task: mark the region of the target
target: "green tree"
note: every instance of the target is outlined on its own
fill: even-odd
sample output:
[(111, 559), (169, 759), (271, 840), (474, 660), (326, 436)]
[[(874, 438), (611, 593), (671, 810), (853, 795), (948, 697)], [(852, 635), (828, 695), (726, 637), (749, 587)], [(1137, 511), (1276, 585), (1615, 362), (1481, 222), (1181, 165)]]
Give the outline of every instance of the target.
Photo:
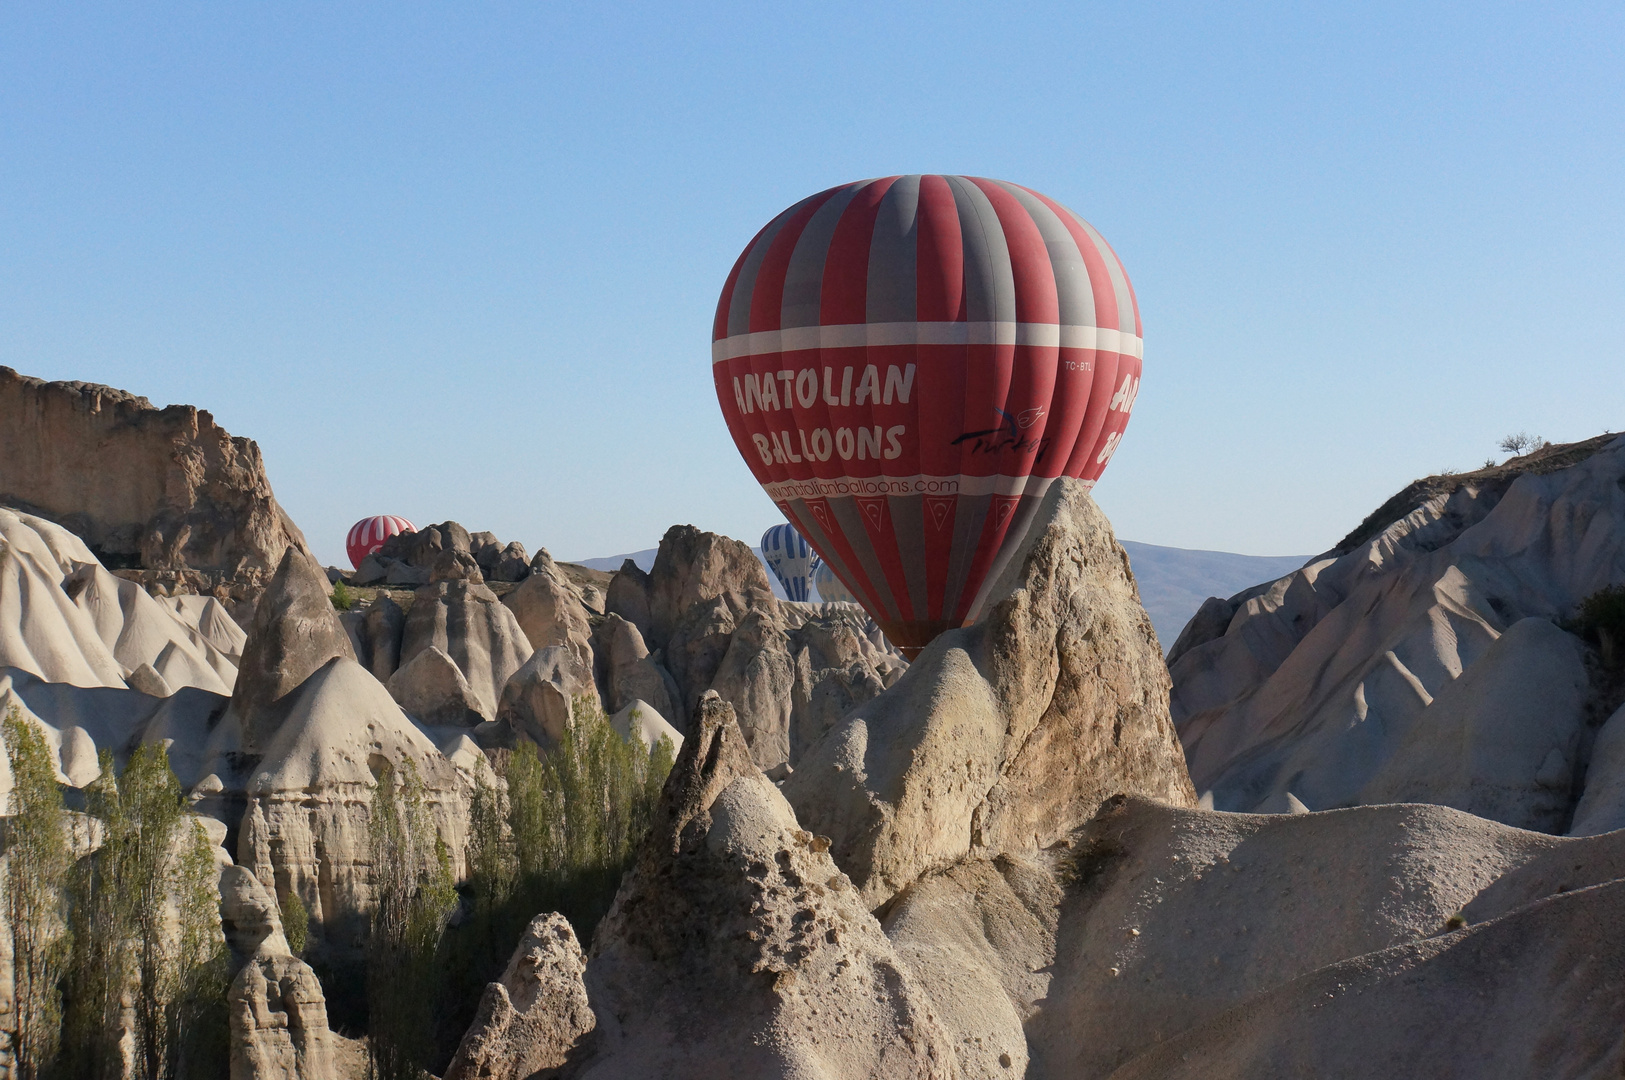
[(290, 888), (286, 896), (280, 905), (280, 912), (286, 938), (292, 953), (296, 956), (302, 955), (307, 943), (310, 919), (309, 914), (298, 893)]
[(201, 822), (193, 816), (188, 835), (175, 866), (176, 948), (163, 990), (168, 1077), (216, 1077), (229, 1069), (229, 1018), (226, 1011), (228, 954), (220, 921), (217, 868), (213, 850)]
[(80, 864), (70, 879), (73, 954), (69, 967), (64, 1069), (67, 1075), (97, 1080), (123, 1075), (120, 1047), (125, 1000), (133, 1020), (135, 1080), (157, 1080), (218, 1071), (224, 1046), (225, 945), (219, 926), (212, 850), (200, 824), (184, 811), (181, 790), (162, 744), (150, 744), (133, 752), (121, 777), (115, 778), (112, 756), (103, 750), (100, 777), (86, 789), (87, 807), (102, 833), (101, 849)]
[(568, 917), (584, 944), (612, 902), (620, 880), (650, 824), (654, 808), (674, 758), (670, 741), (662, 739), (652, 754), (638, 739), (622, 739), (595, 702), (584, 696), (573, 701), (572, 721), (558, 744), (543, 759), (531, 744), (522, 744), (511, 757), (508, 769), (509, 819), (517, 863), (518, 892), (528, 913), (554, 909)]
[(114, 774), (112, 753), (104, 749), (99, 756), (100, 774), (85, 790), (87, 811), (104, 841), (96, 855), (79, 860), (69, 875), (71, 949), (65, 988), (62, 1075), (87, 1080), (114, 1080), (123, 1076), (119, 1042), (122, 995), (131, 978), (131, 950), (126, 947), (130, 934), (128, 907), (121, 894), (116, 858), (109, 855), (109, 843), (126, 831), (125, 810)]
[(398, 783), (394, 768), (386, 762), (377, 772), (369, 820), (369, 841), (374, 901), (367, 951), (367, 991), (369, 1015), (369, 1071), (373, 1080), (419, 1080), (435, 1050), (432, 1008), (438, 981), (435, 960), (443, 931), (457, 901), (450, 853), (424, 804), (424, 786), (416, 766), (407, 759)]
[(525, 925), (539, 912), (553, 910), (568, 917), (584, 945), (611, 904), (622, 877), (646, 831), (675, 755), (671, 740), (663, 738), (650, 753), (638, 742), (623, 741), (591, 698), (579, 698), (572, 704), (572, 723), (559, 744), (543, 757), (532, 743), (524, 743), (507, 759), (503, 788), (478, 780), (473, 796), (466, 856), (470, 917), (446, 936), (443, 948), (438, 1062), (446, 1060), (471, 1022), (482, 988), (501, 974)]
[(62, 888), (72, 862), (67, 819), (49, 750), (41, 732), (12, 707), (3, 721), (3, 734), (13, 777), (6, 841), (5, 909), (11, 935), (15, 1027), (12, 1046), (18, 1080), (37, 1080), (56, 1056), (60, 1040), (61, 1000), (59, 986), (68, 952), (68, 928), (63, 915)]

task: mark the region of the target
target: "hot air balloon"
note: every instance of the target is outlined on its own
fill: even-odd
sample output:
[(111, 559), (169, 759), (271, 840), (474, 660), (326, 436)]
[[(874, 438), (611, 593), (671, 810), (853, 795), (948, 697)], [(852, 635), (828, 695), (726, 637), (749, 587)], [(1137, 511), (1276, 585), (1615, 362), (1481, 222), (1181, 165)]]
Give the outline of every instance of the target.
[(365, 557), (378, 551), (389, 537), (397, 534), (416, 531), (415, 526), (402, 516), (380, 515), (363, 519), (355, 524), (349, 531), (346, 542), (347, 552), (353, 567), (358, 568)]
[(814, 572), (814, 584), (821, 601), (830, 602), (859, 603), (858, 599), (834, 573), (829, 564), (820, 560)]
[(782, 584), (788, 599), (796, 601), (808, 601), (812, 572), (818, 558), (800, 533), (790, 524), (780, 524), (771, 527), (762, 535), (761, 550), (764, 559)]
[(826, 190), (791, 206), (762, 229), (741, 254), (722, 289), (714, 325), (712, 375), (733, 440), (766, 492), (907, 656), (942, 632), (980, 617), (992, 583), (1018, 547), (1047, 488), (1062, 475), (1093, 485), (1119, 445), (1139, 388), (1143, 340), (1135, 298), (1121, 262), (1097, 231), (1059, 203), (1016, 184), (973, 177), (917, 175), (862, 181)]

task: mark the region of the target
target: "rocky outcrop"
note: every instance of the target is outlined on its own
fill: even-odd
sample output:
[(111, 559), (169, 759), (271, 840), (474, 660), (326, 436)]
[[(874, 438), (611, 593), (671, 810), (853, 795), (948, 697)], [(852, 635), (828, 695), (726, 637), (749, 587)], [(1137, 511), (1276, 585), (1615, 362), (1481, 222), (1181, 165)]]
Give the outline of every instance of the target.
[(514, 737), (525, 739), (545, 749), (556, 746), (571, 723), (576, 699), (583, 698), (593, 707), (601, 707), (590, 669), (573, 650), (565, 646), (549, 646), (536, 651), (508, 681), (502, 693), (497, 719), (507, 725)]
[(1601, 727), (1594, 742), (1582, 797), (1576, 807), (1570, 833), (1577, 836), (1593, 835), (1625, 828), (1625, 705), (1622, 705)]
[(1562, 833), (1590, 786), (1617, 783), (1608, 765), (1593, 767), (1591, 747), (1599, 726), (1619, 701), (1603, 701), (1585, 643), (1557, 627), (1587, 597), (1625, 577), (1625, 437), (1546, 449), (1526, 461), (1462, 477), (1429, 478), (1402, 492), (1336, 549), (1289, 576), (1223, 601), (1212, 598), (1172, 650), (1172, 709), (1197, 787), (1220, 809), (1250, 810), (1290, 791), (1312, 810), (1406, 799), (1449, 805), (1521, 827)]
[(907, 666), (858, 607), (841, 604), (793, 604), (774, 600), (761, 562), (746, 544), (687, 526), (673, 526), (663, 539), (652, 571), (645, 575), (629, 559), (607, 588), (607, 614), (594, 633), (597, 679), (611, 711), (642, 697), (668, 717), (684, 718), (705, 691), (714, 690), (733, 706), (758, 766), (782, 773), (848, 709), (882, 691)]
[(1625, 1066), (1625, 938), (1618, 920), (1625, 875), (1625, 834), (1569, 841), (1516, 830), (1438, 806), (1377, 806), (1327, 813), (1254, 817), (1183, 809), (1116, 800), (1076, 836), (1055, 869), (1066, 895), (1059, 905), (1055, 955), (1044, 971), (1043, 1007), (1027, 1025), (1032, 1077), (1252, 1077), (1264, 1075), (1607, 1076)]
[(285, 711), (282, 699), (335, 657), (356, 661), (350, 640), (333, 609), (325, 575), (315, 561), (297, 550), (288, 550), (259, 600), (250, 626), (232, 700), (232, 710), (241, 728), (244, 748), (251, 753), (264, 753), (281, 725)]
[(609, 914), (597, 929), (585, 979), (598, 1028), (572, 1068), (584, 1075), (690, 1077), (741, 1076), (840, 1076), (949, 1077), (955, 1054), (922, 991), (827, 850), (827, 842), (800, 829), (788, 804), (753, 763), (730, 706), (710, 694), (702, 702), (656, 813), (656, 821)]
[[(469, 577), (444, 578), (417, 589), (402, 632), (400, 663), (404, 668), (423, 650), (434, 647), (451, 657), (467, 681), (484, 715), (495, 717), (505, 684), (534, 651), (516, 617), (482, 581), (470, 556), (449, 552), (441, 573), (472, 573)], [(456, 559), (457, 554), (470, 561), (465, 565)]]
[(381, 681), (386, 682), (398, 670), (406, 617), (405, 611), (384, 591), (380, 591), (364, 611), (362, 622), (362, 631), (366, 654), (363, 663)]
[(0, 502), (57, 521), (85, 540), (100, 562), (115, 569), (144, 571), (145, 583), (158, 590), (209, 593), (234, 601), (251, 599), (291, 548), (309, 555), (304, 538), (274, 499), (259, 449), (253, 441), (228, 435), (207, 412), (183, 404), (157, 409), (148, 400), (114, 388), (79, 382), (43, 382), (0, 366)]
[(991, 595), (999, 598), (981, 624), (940, 635), (886, 693), (859, 705), (801, 758), (783, 789), (805, 826), (833, 838), (833, 853), (872, 907), (880, 905), (925, 872), (974, 854), (986, 858), (1047, 847), (1090, 818), (1106, 798), (1129, 792), (1179, 805), (1194, 805), (1195, 798), (1168, 714), (1168, 676), (1125, 558), (1106, 520), (1080, 483), (1060, 482), (1050, 487), (1032, 529)]
[(408, 664), (396, 671), (387, 684), (391, 696), (411, 716), (421, 723), (434, 726), (451, 725), (473, 727), (492, 718), (481, 711), (482, 706), (454, 661), (438, 648), (431, 646), (416, 655)]
[(242, 637), (220, 607), (212, 598), (190, 598), (197, 603), (178, 607), (153, 598), (132, 582), (113, 576), (80, 539), (60, 526), (35, 516), (0, 509), (0, 668), (13, 668), (53, 682), (85, 687), (127, 687), (137, 670), (142, 691), (164, 697), (183, 687), (195, 687), (215, 693), (229, 694), (235, 681)]
[(240, 867), (229, 866), (221, 875), (221, 908), (224, 927), (235, 965), (240, 965), (227, 993), (230, 1026), (230, 1073), (232, 1080), (327, 1080), (338, 1075), (333, 1035), (329, 1029), (325, 998), (314, 971), (290, 952), (274, 896), (250, 873)]
[(651, 751), (662, 738), (670, 741), (673, 758), (680, 751), (683, 744), (683, 737), (679, 731), (647, 703), (640, 700), (633, 700), (609, 718), (612, 729), (629, 742), (635, 739)]
[(582, 980), (586, 962), (570, 923), (557, 913), (538, 915), (529, 925), (500, 980), (487, 985), (474, 1020), (444, 1074), (446, 1080), (527, 1080), (541, 1072), (563, 1065), (569, 1052), (596, 1024)]
[(563, 574), (544, 549), (539, 553), (528, 575), (520, 586), (503, 598), (503, 602), (515, 615), (531, 646), (537, 650), (553, 646), (568, 646), (585, 662), (590, 664), (592, 659), (592, 630), (588, 613), (576, 588)]
[(681, 696), (674, 679), (649, 651), (637, 626), (617, 613), (610, 612), (595, 630), (594, 653), (596, 681), (601, 688), (606, 708), (613, 712), (623, 709), (630, 701), (641, 699), (650, 703), (663, 715), (676, 715), (676, 702)]
[(284, 719), (245, 786), (248, 799), (237, 840), (237, 860), (279, 896), (297, 892), (311, 917), (315, 955), (331, 960), (353, 960), (364, 938), (371, 899), (368, 825), (375, 774), (386, 761), (399, 776), (415, 772), (422, 782), (425, 809), (459, 865), (466, 841), (468, 780), (405, 715), (383, 686), (351, 659), (333, 658), (287, 696)]

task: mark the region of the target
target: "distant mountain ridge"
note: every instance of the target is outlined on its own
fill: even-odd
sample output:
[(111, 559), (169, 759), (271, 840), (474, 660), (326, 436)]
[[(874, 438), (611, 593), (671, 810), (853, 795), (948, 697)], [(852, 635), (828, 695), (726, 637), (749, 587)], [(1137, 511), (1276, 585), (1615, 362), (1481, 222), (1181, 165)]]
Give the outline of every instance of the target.
[[(1209, 596), (1228, 597), (1258, 583), (1275, 580), (1302, 567), (1310, 556), (1252, 556), (1225, 552), (1174, 548), (1124, 540), (1142, 599), (1165, 655), (1189, 620)], [(613, 572), (629, 557), (644, 571), (651, 569), (658, 549), (650, 548), (617, 556), (577, 560), (577, 565)], [(772, 574), (768, 574), (776, 595), (782, 596), (782, 590)]]

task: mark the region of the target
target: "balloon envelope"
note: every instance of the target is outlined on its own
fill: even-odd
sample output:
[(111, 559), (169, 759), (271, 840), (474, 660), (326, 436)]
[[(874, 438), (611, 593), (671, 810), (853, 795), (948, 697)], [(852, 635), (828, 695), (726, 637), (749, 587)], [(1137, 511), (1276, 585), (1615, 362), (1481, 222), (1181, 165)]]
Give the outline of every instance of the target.
[(820, 561), (814, 572), (814, 583), (820, 599), (825, 602), (859, 603), (857, 597), (836, 575), (828, 563)]
[(388, 515), (379, 515), (363, 519), (355, 524), (349, 531), (346, 542), (347, 552), (353, 567), (358, 568), (365, 557), (378, 551), (389, 537), (397, 534), (416, 531), (414, 525), (403, 517)]
[(714, 325), (713, 372), (717, 394), (735, 444), (770, 497), (905, 652), (913, 653), (943, 630), (977, 620), (992, 582), (1018, 546), (1047, 487), (1062, 475), (1094, 484), (1119, 444), (1138, 391), (1143, 341), (1135, 299), (1123, 266), (1097, 231), (1057, 202), (1015, 184), (973, 177), (918, 175), (857, 182), (821, 192), (792, 206), (766, 225), (740, 256), (722, 289)]
[(812, 571), (817, 557), (800, 533), (790, 524), (780, 524), (769, 528), (762, 536), (761, 549), (763, 557), (780, 581), (789, 600), (806, 601), (809, 597)]

